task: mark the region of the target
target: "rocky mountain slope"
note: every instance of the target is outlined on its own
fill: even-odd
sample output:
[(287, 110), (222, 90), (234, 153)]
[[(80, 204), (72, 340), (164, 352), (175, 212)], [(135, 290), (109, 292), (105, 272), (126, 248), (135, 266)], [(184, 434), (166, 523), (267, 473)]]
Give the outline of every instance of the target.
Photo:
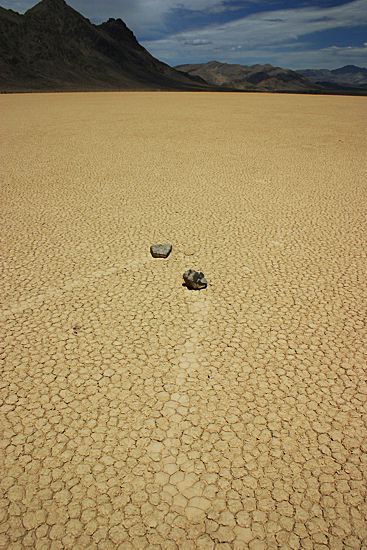
[(363, 68), (352, 65), (347, 65), (338, 69), (330, 70), (325, 69), (317, 70), (311, 69), (297, 70), (297, 73), (305, 77), (313, 83), (323, 86), (330, 84), (337, 84), (340, 86), (346, 86), (359, 87), (367, 89), (367, 68)]
[(43, 0), (23, 15), (0, 7), (0, 91), (49, 91), (139, 89), (187, 90), (208, 89), (208, 85), (199, 78), (175, 70), (154, 58), (138, 43), (134, 35), (120, 19), (112, 19), (100, 25), (95, 25), (61, 0)]
[(282, 90), (297, 91), (316, 90), (320, 88), (292, 70), (275, 67), (269, 64), (264, 65), (242, 66), (244, 65), (222, 63), (217, 61), (212, 61), (207, 63), (179, 65), (175, 67), (178, 70), (186, 72), (191, 75), (199, 76), (212, 85), (223, 86), (227, 88), (232, 88), (240, 90), (264, 90), (273, 91)]

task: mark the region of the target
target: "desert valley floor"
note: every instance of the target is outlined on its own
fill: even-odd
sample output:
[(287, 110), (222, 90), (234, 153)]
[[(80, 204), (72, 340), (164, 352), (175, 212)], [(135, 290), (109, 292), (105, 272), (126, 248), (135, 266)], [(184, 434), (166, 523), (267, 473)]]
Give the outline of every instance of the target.
[[(367, 223), (366, 98), (277, 94), (129, 92), (125, 93), (25, 94), (1, 95), (3, 176), (2, 197), (4, 340), (2, 387), (2, 480), (0, 548), (13, 549), (221, 549), (367, 549), (367, 359), (366, 322)], [(182, 285), (182, 273), (191, 268), (203, 272), (209, 284), (205, 290), (191, 291)], [(157, 243), (172, 243), (172, 254), (166, 259), (153, 259), (148, 248)]]

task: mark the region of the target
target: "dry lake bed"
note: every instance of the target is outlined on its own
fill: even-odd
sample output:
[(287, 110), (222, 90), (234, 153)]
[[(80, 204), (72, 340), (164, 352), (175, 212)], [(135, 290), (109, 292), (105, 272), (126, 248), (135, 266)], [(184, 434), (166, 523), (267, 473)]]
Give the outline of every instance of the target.
[[(165, 549), (169, 550), (356, 549), (367, 548), (367, 352), (366, 329), (367, 216), (366, 97), (236, 93), (127, 93), (23, 94), (0, 96), (3, 177), (1, 219), (3, 240), (2, 319), (5, 329), (2, 386), (2, 480), (0, 547), (8, 549)], [(204, 272), (208, 288), (193, 292), (183, 286), (182, 274), (189, 268)], [(153, 259), (148, 248), (156, 243), (173, 244), (168, 259)]]

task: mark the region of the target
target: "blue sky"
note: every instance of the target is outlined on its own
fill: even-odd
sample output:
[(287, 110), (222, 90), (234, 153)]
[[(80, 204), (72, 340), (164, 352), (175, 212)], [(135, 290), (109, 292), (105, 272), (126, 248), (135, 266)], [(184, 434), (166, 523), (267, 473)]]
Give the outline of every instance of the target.
[[(187, 63), (199, 63), (214, 60), (245, 65), (269, 63), (273, 65), (291, 69), (320, 68), (332, 69), (351, 64), (367, 68), (367, 0), (355, 0), (347, 2), (343, 0), (180, 0), (67, 0), (68, 4), (95, 23), (99, 23), (111, 17), (121, 18), (134, 33), (141, 44), (154, 56), (172, 66)], [(37, 2), (30, 0), (3, 0), (0, 5), (22, 13)]]

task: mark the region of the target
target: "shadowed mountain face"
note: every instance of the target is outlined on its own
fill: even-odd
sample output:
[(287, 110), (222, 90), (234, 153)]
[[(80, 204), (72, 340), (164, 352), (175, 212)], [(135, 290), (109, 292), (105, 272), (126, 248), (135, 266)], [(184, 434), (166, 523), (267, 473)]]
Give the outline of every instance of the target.
[(174, 67), (191, 75), (195, 75), (199, 76), (211, 84), (228, 88), (252, 90), (292, 90), (297, 91), (316, 90), (320, 88), (313, 84), (304, 77), (291, 70), (274, 67), (270, 64), (262, 65), (245, 66), (234, 64), (221, 63), (217, 61), (212, 61), (207, 63), (181, 65)]
[(328, 83), (333, 84), (337, 84), (341, 86), (346, 86), (359, 87), (363, 89), (367, 89), (367, 69), (365, 68), (357, 67), (353, 65), (347, 65), (338, 69), (330, 70), (325, 69), (317, 70), (310, 69), (298, 70), (297, 73), (304, 76), (314, 83), (325, 86)]
[(43, 0), (23, 15), (0, 7), (0, 91), (61, 91), (134, 89), (138, 90), (151, 89), (183, 90), (210, 89), (201, 79), (175, 70), (151, 56), (137, 41), (134, 35), (120, 19), (112, 19), (100, 25), (94, 25), (62, 0)]

